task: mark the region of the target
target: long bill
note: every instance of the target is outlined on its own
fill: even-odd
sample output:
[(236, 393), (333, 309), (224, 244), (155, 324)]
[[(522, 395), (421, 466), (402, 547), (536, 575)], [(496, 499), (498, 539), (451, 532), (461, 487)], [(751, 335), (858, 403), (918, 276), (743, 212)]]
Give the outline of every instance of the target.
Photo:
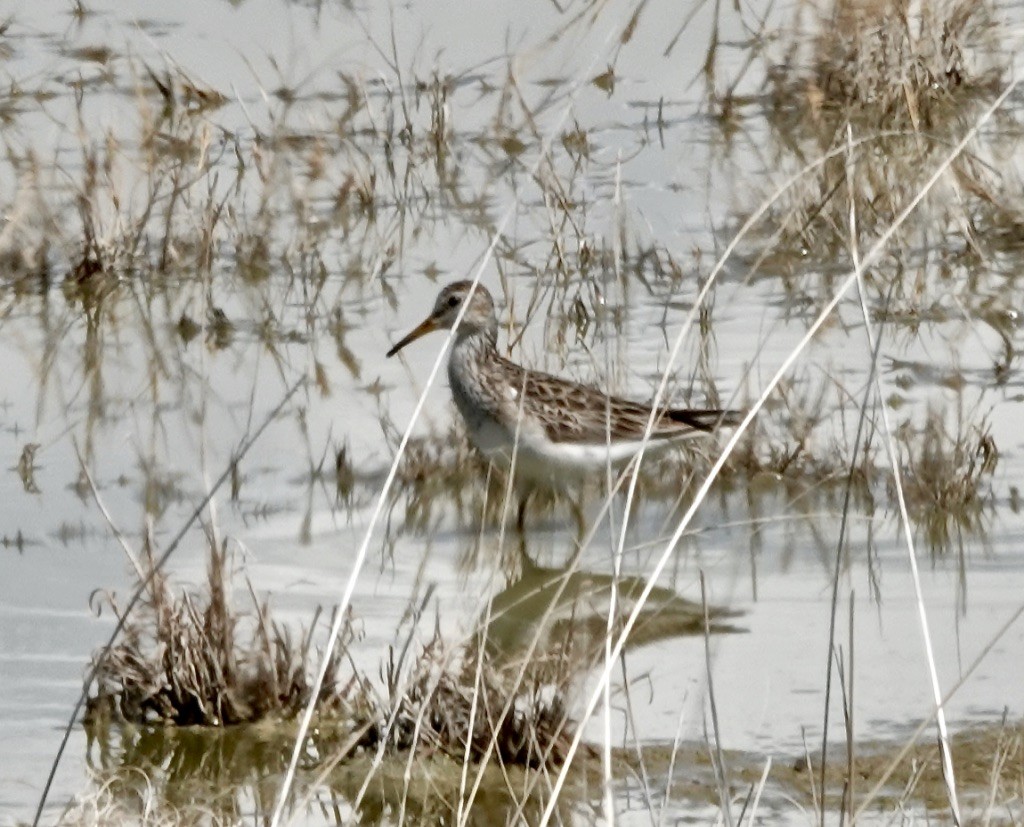
[(388, 359), (393, 356), (410, 343), (427, 334), (435, 330), (439, 329), (439, 325), (434, 321), (433, 317), (429, 317), (404, 337), (389, 350), (386, 355)]

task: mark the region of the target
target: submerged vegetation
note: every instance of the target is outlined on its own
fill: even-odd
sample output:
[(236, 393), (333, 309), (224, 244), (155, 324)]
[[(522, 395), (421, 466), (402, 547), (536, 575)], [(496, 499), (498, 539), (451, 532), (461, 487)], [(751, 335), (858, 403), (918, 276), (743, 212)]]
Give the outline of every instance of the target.
[[(953, 570), (964, 602), (970, 545), (996, 522), (1019, 464), (997, 406), (1017, 403), (1020, 240), (1024, 203), (1016, 175), (1019, 111), (1002, 109), (950, 162), (914, 212), (904, 215), (957, 144), (981, 123), (1012, 75), (1010, 29), (993, 3), (835, 1), (822, 10), (715, 9), (702, 76), (707, 111), (696, 120), (676, 87), (692, 17), (672, 8), (680, 29), (664, 43), (666, 10), (643, 2), (590, 11), (546, 9), (548, 34), (513, 59), (431, 57), (396, 24), (317, 4), (292, 10), (313, 40), (342, 19), (374, 57), (365, 65), (332, 57), (319, 72), (241, 58), (249, 78), (192, 69), (177, 54), (111, 46), (104, 22), (78, 3), (51, 70), (31, 74), (17, 61), (32, 28), (15, 16), (0, 24), (4, 145), (0, 168), (0, 344), (12, 369), (4, 429), (15, 482), (3, 545), (28, 559), (43, 545), (80, 545), (100, 561), (98, 613), (123, 625), (111, 646), (94, 652), (84, 692), (92, 786), (59, 818), (64, 824), (269, 821), (278, 808), (330, 822), (542, 823), (596, 820), (635, 807), (669, 819), (680, 798), (728, 822), (795, 807), (852, 818), (856, 810), (1020, 816), (1020, 734), (1010, 725), (963, 737), (957, 803), (941, 709), (939, 749), (858, 743), (854, 606), (861, 564), (878, 615), (886, 600), (878, 548), (900, 534), (903, 505), (939, 571)], [(672, 403), (751, 409), (792, 347), (805, 361), (781, 378), (719, 469), (725, 435), (574, 490), (520, 490), (473, 452), (450, 411), (434, 404), (408, 429), (428, 361), (383, 368), (383, 352), (419, 297), (481, 265), (502, 307), (500, 346), (519, 361), (642, 399), (663, 388)], [(723, 747), (714, 653), (763, 630), (761, 569), (787, 571), (801, 547), (814, 548), (834, 594), (824, 679), (825, 743), (830, 705), (842, 708), (846, 754), (800, 757), (788, 742), (785, 763)], [(364, 616), (347, 589), (325, 624), (315, 603), (373, 565), (379, 563)], [(748, 575), (725, 570), (703, 542), (707, 535), (750, 550)], [(140, 603), (125, 597), (106, 551), (112, 535), (127, 553)], [(657, 692), (673, 694), (672, 733), (658, 717), (652, 739), (643, 719)], [(802, 617), (790, 628), (805, 655), (825, 634)], [(251, 453), (235, 447), (264, 416), (271, 427)], [(843, 592), (849, 588), (849, 643), (838, 645)], [(797, 343), (822, 310), (834, 306), (811, 345)], [(851, 282), (874, 243), (891, 231), (886, 249)], [(696, 745), (682, 735), (687, 716), (704, 724)], [(686, 522), (697, 496), (710, 514), (704, 524)], [(280, 613), (278, 590), (302, 604)], [(750, 616), (719, 597), (752, 601)], [(657, 661), (637, 675), (632, 658)]]

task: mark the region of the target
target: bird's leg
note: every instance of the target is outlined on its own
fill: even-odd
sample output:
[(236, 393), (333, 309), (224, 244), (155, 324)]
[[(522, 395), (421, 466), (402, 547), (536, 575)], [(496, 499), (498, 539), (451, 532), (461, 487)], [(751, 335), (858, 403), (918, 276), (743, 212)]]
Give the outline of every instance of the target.
[(525, 520), (527, 506), (531, 491), (527, 490), (522, 493), (520, 497), (517, 515), (517, 529), (522, 543), (525, 543)]
[(585, 515), (581, 503), (578, 499), (570, 498), (570, 509), (577, 528), (577, 533), (576, 537), (577, 545), (581, 546), (586, 536), (587, 528)]
[(518, 539), (518, 543), (520, 555), (521, 558), (529, 556), (528, 554), (525, 534), (520, 531)]

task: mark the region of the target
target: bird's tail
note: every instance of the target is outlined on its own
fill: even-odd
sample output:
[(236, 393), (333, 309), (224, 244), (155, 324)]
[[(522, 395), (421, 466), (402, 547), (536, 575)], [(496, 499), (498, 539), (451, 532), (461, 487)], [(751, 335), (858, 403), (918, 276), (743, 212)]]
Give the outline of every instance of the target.
[(669, 419), (701, 431), (711, 432), (720, 427), (729, 427), (738, 425), (745, 416), (746, 411), (719, 409), (671, 409), (666, 412)]

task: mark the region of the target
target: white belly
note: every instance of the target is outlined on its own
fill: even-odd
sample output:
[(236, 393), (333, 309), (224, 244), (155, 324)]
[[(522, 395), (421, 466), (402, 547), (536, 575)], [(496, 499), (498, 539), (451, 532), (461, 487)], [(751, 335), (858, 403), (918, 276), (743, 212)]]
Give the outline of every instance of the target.
[[(477, 418), (472, 424), (467, 420), (468, 435), (474, 446), (489, 460), (507, 470), (515, 459), (515, 480), (522, 482), (556, 488), (575, 485), (596, 474), (602, 475), (609, 468), (616, 472), (629, 462), (641, 449), (641, 441), (619, 442), (603, 444), (555, 443), (540, 430), (521, 426), (518, 434), (487, 418)], [(648, 441), (645, 456), (656, 456), (672, 446), (674, 441), (661, 439)]]

